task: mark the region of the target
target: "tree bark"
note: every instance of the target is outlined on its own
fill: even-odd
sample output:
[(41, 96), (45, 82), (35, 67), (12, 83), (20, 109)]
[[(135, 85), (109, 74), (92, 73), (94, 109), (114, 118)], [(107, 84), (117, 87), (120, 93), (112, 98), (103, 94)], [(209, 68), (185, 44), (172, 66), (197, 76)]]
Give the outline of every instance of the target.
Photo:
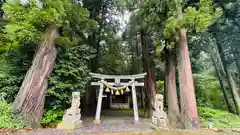
[[(139, 41), (138, 34), (136, 34), (136, 49), (135, 47), (136, 55), (136, 69), (135, 67), (136, 73), (141, 73), (142, 72), (141, 59), (141, 45), (140, 47)], [(142, 87), (138, 88), (140, 89), (141, 95), (141, 100), (142, 108), (146, 109), (144, 108), (146, 108), (144, 101), (145, 97), (145, 93), (143, 88)], [(144, 115), (145, 117), (145, 114)]]
[(224, 72), (224, 68), (223, 70), (222, 66), (218, 66), (219, 64), (217, 63), (220, 63), (222, 65), (221, 63), (222, 63), (221, 59), (219, 58), (219, 54), (214, 54), (212, 49), (209, 49), (209, 50), (213, 64), (217, 73), (217, 75), (220, 85), (221, 89), (223, 93), (224, 98), (228, 108), (228, 110), (230, 113), (234, 113), (234, 109), (232, 105), (232, 103), (230, 99), (232, 98), (228, 93), (228, 92), (225, 86), (224, 87), (225, 77), (226, 76), (225, 73), (221, 73), (222, 71)]
[(240, 115), (240, 96), (238, 92), (238, 89), (234, 80), (232, 74), (231, 70), (228, 68), (227, 70), (227, 74), (230, 86), (232, 90), (233, 98), (235, 104), (236, 112), (237, 115)]
[[(89, 69), (91, 69), (91, 72), (98, 72), (99, 66), (99, 58), (101, 57), (100, 50), (101, 32), (104, 26), (104, 20), (106, 13), (107, 9), (105, 5), (103, 0), (93, 1), (95, 2), (90, 2), (87, 0), (83, 0), (83, 4), (85, 8), (86, 7), (90, 13), (90, 18), (98, 22), (99, 26), (99, 28), (95, 31), (88, 37), (88, 43), (93, 47), (96, 49), (96, 57), (92, 59), (91, 60), (89, 64)], [(90, 80), (87, 87), (88, 88), (84, 96), (85, 101), (84, 114), (87, 115), (94, 115), (96, 111), (97, 102), (96, 95), (96, 90), (91, 88), (90, 82), (91, 84)], [(100, 17), (102, 18), (99, 18)]]
[(164, 107), (167, 107), (168, 109), (167, 98), (168, 100), (167, 93), (168, 95), (167, 91), (167, 87), (168, 81), (169, 80), (167, 75), (168, 69), (168, 65), (166, 61), (166, 63), (165, 66), (166, 64), (165, 68), (165, 72), (164, 85), (164, 94), (163, 92), (164, 96), (163, 94), (164, 98)]
[(225, 58), (224, 55), (224, 54), (221, 44), (218, 43), (218, 40), (217, 43), (216, 41), (217, 45), (220, 55), (221, 59), (223, 63), (223, 67), (225, 71), (228, 83), (231, 90), (232, 98), (233, 96), (233, 101), (235, 105), (236, 113), (238, 115), (240, 115), (240, 98), (236, 84), (234, 80), (233, 79), (231, 72), (226, 63), (227, 63)]
[(233, 52), (237, 50), (238, 53), (234, 53), (234, 57), (236, 64), (236, 66), (238, 70), (238, 74), (240, 75), (240, 54), (239, 56), (240, 50), (236, 47), (232, 48), (231, 46)]
[(42, 118), (44, 109), (45, 97), (45, 93), (47, 92), (48, 82), (47, 80), (51, 73), (53, 68), (54, 62), (56, 58), (57, 52), (55, 45), (55, 40), (58, 36), (58, 31), (57, 27), (53, 26), (51, 26), (46, 32), (45, 36), (45, 40), (43, 42), (39, 47), (35, 55), (31, 66), (27, 72), (27, 73), (23, 81), (19, 91), (13, 103), (13, 111), (21, 114), (23, 117), (28, 126), (32, 128), (36, 128), (40, 127), (40, 121)]
[(192, 72), (190, 60), (189, 55), (188, 45), (187, 36), (187, 31), (185, 28), (181, 28), (179, 31), (179, 42), (178, 47), (179, 51), (178, 58), (179, 56), (178, 69), (179, 74), (180, 92), (181, 114), (183, 119), (182, 120), (184, 124), (185, 129), (198, 129), (200, 128), (200, 124), (197, 109), (196, 100), (194, 86)]
[(154, 106), (154, 102), (156, 91), (156, 79), (155, 75), (154, 66), (153, 56), (149, 54), (150, 49), (149, 47), (151, 43), (149, 39), (150, 38), (149, 35), (144, 32), (144, 30), (141, 30), (141, 42), (142, 46), (143, 66), (144, 72), (148, 73), (147, 74), (144, 81), (145, 87), (144, 85), (146, 95), (147, 97), (147, 101), (146, 99), (149, 115), (151, 118)]
[(174, 52), (170, 51), (166, 51), (168, 58), (166, 61), (166, 87), (168, 99), (168, 114), (169, 124), (174, 128), (182, 128), (180, 117), (180, 113), (179, 109), (177, 93), (176, 88), (176, 58)]
[[(239, 54), (234, 54), (236, 64), (238, 71), (239, 76), (240, 74), (240, 58)], [(239, 53), (240, 53), (240, 52), (239, 51)]]

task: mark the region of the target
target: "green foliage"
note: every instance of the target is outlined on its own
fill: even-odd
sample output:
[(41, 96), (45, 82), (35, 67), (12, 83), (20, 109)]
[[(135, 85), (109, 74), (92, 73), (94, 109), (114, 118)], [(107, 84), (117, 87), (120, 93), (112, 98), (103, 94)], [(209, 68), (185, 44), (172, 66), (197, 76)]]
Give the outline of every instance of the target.
[(9, 76), (0, 77), (0, 91), (1, 95), (3, 95), (8, 102), (13, 102), (14, 98), (18, 91), (23, 79), (23, 76), (19, 76), (19, 77), (11, 75), (7, 75)]
[(14, 129), (19, 129), (25, 127), (25, 124), (24, 123), (19, 116), (15, 115), (13, 117), (12, 112), (11, 104), (9, 104), (5, 101), (7, 100), (1, 99), (0, 104), (0, 130), (1, 128)]
[(156, 82), (158, 92), (161, 94), (164, 94), (164, 81), (160, 81), (162, 80)]
[[(95, 31), (97, 23), (89, 19), (89, 11), (81, 5), (73, 2), (72, 0), (45, 0), (42, 7), (38, 7), (35, 0), (30, 0), (28, 4), (23, 5), (18, 1), (8, 1), (2, 6), (5, 13), (5, 17), (4, 19), (8, 21), (0, 37), (1, 39), (0, 48), (5, 51), (7, 50), (6, 57), (8, 59), (1, 58), (0, 62), (5, 64), (0, 65), (0, 76), (1, 74), (0, 83), (0, 92), (6, 96), (7, 100), (12, 102), (21, 85), (22, 80), (26, 72), (30, 65), (38, 44), (41, 42), (45, 35), (43, 34), (47, 29), (53, 25), (59, 27), (60, 37), (55, 41), (59, 51), (52, 75), (49, 79), (49, 87), (46, 99), (46, 108), (48, 109), (57, 108), (66, 109), (70, 102), (72, 92), (77, 91), (84, 92), (85, 90), (86, 84), (89, 79), (88, 72), (88, 62), (94, 55), (94, 50), (87, 45), (83, 45), (88, 35)], [(43, 121), (46, 124), (54, 121), (54, 118), (50, 118), (49, 111)]]
[(54, 110), (53, 109), (45, 111), (44, 116), (45, 117), (41, 120), (41, 124), (44, 126), (54, 125), (60, 123), (64, 114), (64, 111), (62, 110), (56, 110), (56, 109)]
[[(4, 44), (0, 46), (8, 46), (14, 44), (15, 46), (23, 44), (26, 41), (33, 41), (37, 43), (42, 40), (42, 35), (49, 27), (53, 25), (64, 28), (63, 30), (67, 32), (73, 29), (77, 29), (82, 31), (86, 31), (90, 29), (92, 30), (96, 27), (96, 23), (90, 20), (88, 10), (70, 0), (45, 0), (42, 8), (38, 7), (36, 0), (31, 0), (28, 4), (23, 6), (20, 1), (9, 1), (4, 4), (2, 8), (4, 11), (6, 18), (8, 22), (5, 27), (4, 34), (0, 37), (5, 40)], [(69, 39), (71, 42), (71, 37), (70, 35)]]
[(1, 93), (5, 96), (5, 100), (10, 103), (13, 102), (14, 98), (18, 91), (21, 85), (23, 79), (25, 75), (26, 71), (29, 67), (31, 63), (32, 58), (34, 53), (35, 45), (30, 42), (28, 43), (27, 43), (17, 49), (12, 49), (5, 53), (0, 54), (0, 63), (1, 61), (0, 68), (0, 93)]
[(125, 62), (125, 57), (126, 57), (124, 53), (125, 52), (121, 53), (121, 52), (118, 47), (118, 49), (114, 50), (110, 50), (104, 54), (101, 58), (101, 59), (100, 63), (101, 67), (105, 67), (104, 68), (100, 68), (100, 72), (104, 74), (115, 74), (119, 75), (122, 74), (126, 74), (127, 70), (127, 66), (128, 66)]
[(228, 111), (217, 110), (205, 107), (199, 107), (198, 110), (200, 116), (201, 122), (201, 126), (203, 127), (207, 127), (208, 123), (208, 121), (210, 121), (212, 122), (214, 127), (219, 128), (240, 128), (240, 117), (236, 115), (226, 112)]
[[(13, 74), (13, 72), (17, 72), (21, 70), (16, 71), (16, 69), (14, 68), (18, 66), (16, 65), (14, 65), (15, 67), (10, 67), (13, 66), (8, 59), (8, 57), (4, 55), (5, 56), (0, 57), (0, 63), (1, 61), (0, 68), (0, 94), (4, 96), (8, 103), (9, 102), (13, 102), (15, 95), (18, 91), (24, 76), (20, 74), (16, 75), (17, 74)], [(16, 61), (18, 60), (16, 59), (15, 59)], [(21, 64), (23, 64), (22, 62)], [(15, 71), (13, 71), (14, 69)]]
[(217, 18), (221, 15), (221, 9), (219, 8), (214, 8), (213, 5), (213, 1), (211, 0), (200, 0), (200, 6), (199, 8), (193, 7), (188, 7), (185, 9), (183, 9), (183, 13), (182, 14), (182, 10), (178, 2), (176, 5), (175, 10), (171, 10), (168, 14), (168, 19), (166, 20), (166, 24), (164, 30), (164, 35), (166, 38), (170, 38), (172, 36), (177, 36), (175, 35), (177, 31), (177, 30), (181, 28), (194, 29), (198, 32), (205, 30), (211, 24), (215, 22)]
[(196, 91), (196, 96), (198, 105), (201, 106), (218, 109), (227, 109), (227, 107), (224, 99), (223, 94), (221, 91), (220, 85), (218, 79), (215, 77), (208, 74), (200, 73), (202, 74), (194, 74), (195, 87)]
[(94, 51), (90, 46), (84, 45), (79, 45), (81, 46), (76, 46), (69, 49), (64, 53), (60, 53), (57, 59), (52, 75), (49, 79), (49, 86), (47, 98), (47, 108), (58, 108), (65, 109), (70, 103), (71, 99), (71, 95), (73, 91), (80, 91), (81, 93), (85, 92), (86, 82), (90, 79), (88, 74), (89, 70), (87, 66), (89, 60), (93, 55)]
[(1, 64), (0, 69), (0, 77), (1, 77), (8, 76), (6, 75), (10, 72), (9, 65), (8, 67), (7, 61), (4, 57), (0, 57), (0, 66)]

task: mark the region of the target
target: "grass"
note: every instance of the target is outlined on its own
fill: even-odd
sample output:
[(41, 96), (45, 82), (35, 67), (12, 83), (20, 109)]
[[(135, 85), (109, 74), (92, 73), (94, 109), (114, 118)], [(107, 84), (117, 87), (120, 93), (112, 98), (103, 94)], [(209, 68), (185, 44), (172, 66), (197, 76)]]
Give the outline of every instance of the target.
[(199, 107), (198, 110), (200, 116), (201, 124), (202, 127), (207, 127), (208, 123), (208, 121), (212, 121), (214, 127), (219, 128), (240, 128), (240, 117), (236, 115), (226, 112), (228, 111), (217, 110), (209, 108)]

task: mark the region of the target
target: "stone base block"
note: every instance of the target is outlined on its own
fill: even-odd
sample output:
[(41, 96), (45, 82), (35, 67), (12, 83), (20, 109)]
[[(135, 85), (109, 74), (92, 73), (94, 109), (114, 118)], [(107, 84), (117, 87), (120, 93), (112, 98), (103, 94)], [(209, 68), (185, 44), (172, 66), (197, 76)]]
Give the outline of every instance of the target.
[(150, 126), (150, 128), (156, 131), (160, 131), (164, 129), (167, 130), (169, 128), (167, 127), (162, 127), (156, 126), (156, 125), (151, 123)]
[(101, 124), (101, 120), (95, 120), (94, 119), (93, 124), (97, 124), (97, 125)]
[(82, 121), (80, 121), (76, 123), (62, 123), (58, 124), (57, 129), (70, 130), (79, 129), (81, 127), (82, 123)]
[(157, 126), (151, 123), (150, 126), (151, 129), (157, 130), (159, 128)]

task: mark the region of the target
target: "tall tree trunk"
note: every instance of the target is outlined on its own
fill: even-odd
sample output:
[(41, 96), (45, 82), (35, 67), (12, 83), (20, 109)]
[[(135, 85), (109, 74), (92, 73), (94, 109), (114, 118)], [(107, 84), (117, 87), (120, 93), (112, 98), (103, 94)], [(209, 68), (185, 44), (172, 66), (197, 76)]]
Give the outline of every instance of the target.
[(153, 56), (149, 54), (150, 48), (148, 47), (152, 44), (151, 43), (149, 35), (144, 32), (144, 30), (142, 30), (141, 33), (142, 52), (143, 56), (143, 66), (144, 72), (148, 73), (147, 74), (144, 81), (145, 85), (145, 91), (147, 98), (148, 111), (149, 116), (152, 116), (153, 109), (152, 109), (154, 106), (154, 102), (156, 91), (156, 79), (155, 75), (154, 66)]
[(219, 58), (219, 54), (214, 54), (213, 50), (211, 49), (209, 49), (209, 50), (213, 64), (215, 68), (219, 82), (221, 89), (223, 93), (224, 98), (227, 105), (228, 109), (229, 112), (234, 113), (234, 109), (232, 105), (231, 98), (233, 98), (229, 95), (227, 90), (225, 86), (224, 87), (225, 77), (226, 76), (225, 73), (221, 73), (222, 71), (224, 72), (224, 70), (221, 65), (220, 67), (218, 63), (220, 63), (222, 66), (221, 62), (222, 63), (221, 59)]
[[(236, 64), (237, 70), (238, 68), (238, 73), (240, 76), (240, 57), (239, 52), (240, 54), (240, 49), (239, 49), (236, 47), (233, 48), (231, 47), (232, 48), (232, 52), (234, 52), (234, 57)], [(237, 51), (237, 52), (236, 53), (236, 51)]]
[(182, 128), (180, 117), (180, 113), (179, 109), (177, 93), (176, 88), (176, 58), (174, 52), (170, 51), (166, 51), (168, 58), (166, 61), (166, 87), (168, 99), (168, 114), (169, 124), (174, 128)]
[(163, 94), (164, 98), (164, 107), (168, 108), (167, 99), (168, 99), (167, 95), (168, 93), (167, 92), (167, 88), (168, 80), (169, 80), (167, 75), (168, 69), (167, 65), (168, 65), (167, 61), (166, 63), (165, 66), (166, 64), (165, 68), (165, 72), (164, 85), (164, 94), (163, 92), (164, 96)]
[[(104, 4), (103, 0), (101, 0), (90, 2), (88, 0), (84, 0), (82, 1), (85, 8), (86, 7), (90, 12), (90, 18), (98, 22), (99, 26), (99, 27), (96, 32), (95, 30), (92, 35), (89, 36), (88, 41), (90, 45), (96, 49), (96, 57), (92, 59), (91, 60), (89, 64), (89, 69), (91, 69), (91, 72), (97, 72), (99, 68), (99, 58), (101, 57), (100, 50), (101, 32), (104, 26), (104, 19), (106, 14), (106, 10), (107, 10)], [(84, 96), (85, 102), (84, 114), (87, 115), (94, 115), (96, 111), (96, 102), (97, 104), (96, 95), (96, 90), (91, 88), (90, 82), (91, 83), (90, 81), (87, 85), (87, 91), (86, 91)], [(101, 16), (101, 17), (99, 20), (99, 16)]]
[[(136, 50), (135, 48), (136, 54), (136, 69), (135, 67), (136, 73), (141, 73), (142, 72), (141, 59), (141, 47), (139, 43), (139, 38), (137, 37), (139, 37), (137, 33), (136, 36)], [(142, 108), (144, 108), (145, 110), (146, 107), (144, 102), (145, 96), (146, 98), (144, 90), (142, 87), (139, 88), (141, 92), (141, 100)], [(145, 114), (144, 115), (145, 117)]]
[[(236, 54), (234, 55), (236, 64), (238, 71), (239, 77), (240, 75), (240, 58), (239, 54)], [(239, 51), (239, 53), (240, 53), (240, 52)]]
[(130, 73), (133, 74), (134, 74), (138, 71), (136, 71), (138, 67), (137, 68), (136, 62), (137, 62), (135, 58), (137, 58), (135, 56), (136, 50), (135, 49), (137, 48), (134, 48), (133, 42), (130, 41), (129, 44), (131, 48), (131, 61), (132, 59), (131, 63), (132, 65)]
[(55, 45), (55, 39), (59, 36), (57, 27), (53, 26), (51, 26), (48, 30), (44, 36), (45, 36), (45, 40), (39, 47), (35, 55), (31, 66), (27, 72), (20, 89), (13, 103), (13, 111), (21, 114), (26, 122), (27, 122), (28, 126), (32, 128), (36, 128), (40, 127), (40, 120), (42, 119), (44, 108), (45, 98), (45, 94), (48, 86), (48, 82), (47, 80), (51, 73), (53, 68), (54, 62), (56, 58), (57, 52)]
[(169, 51), (166, 47), (164, 50), (165, 54), (165, 68), (164, 77), (165, 75), (164, 80), (164, 92), (163, 93), (164, 99), (163, 103), (164, 101), (163, 105), (164, 103), (164, 107), (168, 108), (168, 103), (167, 105), (168, 99), (168, 88), (167, 84), (168, 86), (169, 75), (168, 77), (169, 72), (168, 74), (169, 70)]
[(178, 73), (179, 73), (180, 93), (181, 112), (183, 120), (182, 118), (182, 120), (186, 129), (198, 129), (200, 128), (200, 124), (197, 109), (196, 100), (194, 86), (192, 72), (190, 60), (189, 55), (188, 45), (187, 36), (187, 31), (185, 28), (181, 28), (179, 31), (179, 42), (178, 46), (179, 52)]
[(231, 92), (235, 106), (236, 110), (236, 114), (240, 115), (240, 98), (236, 84), (234, 80), (233, 79), (230, 69), (229, 69), (227, 64), (226, 64), (227, 62), (225, 58), (223, 50), (221, 44), (218, 43), (218, 40), (217, 43), (216, 41), (217, 45), (220, 55), (221, 59), (223, 63), (223, 67), (226, 73), (226, 75), (229, 86), (231, 90)]
[(240, 95), (239, 95), (237, 86), (233, 78), (231, 70), (228, 68), (227, 71), (227, 76), (230, 84), (231, 90), (232, 88), (233, 99), (235, 104), (236, 112), (237, 115), (240, 115)]

